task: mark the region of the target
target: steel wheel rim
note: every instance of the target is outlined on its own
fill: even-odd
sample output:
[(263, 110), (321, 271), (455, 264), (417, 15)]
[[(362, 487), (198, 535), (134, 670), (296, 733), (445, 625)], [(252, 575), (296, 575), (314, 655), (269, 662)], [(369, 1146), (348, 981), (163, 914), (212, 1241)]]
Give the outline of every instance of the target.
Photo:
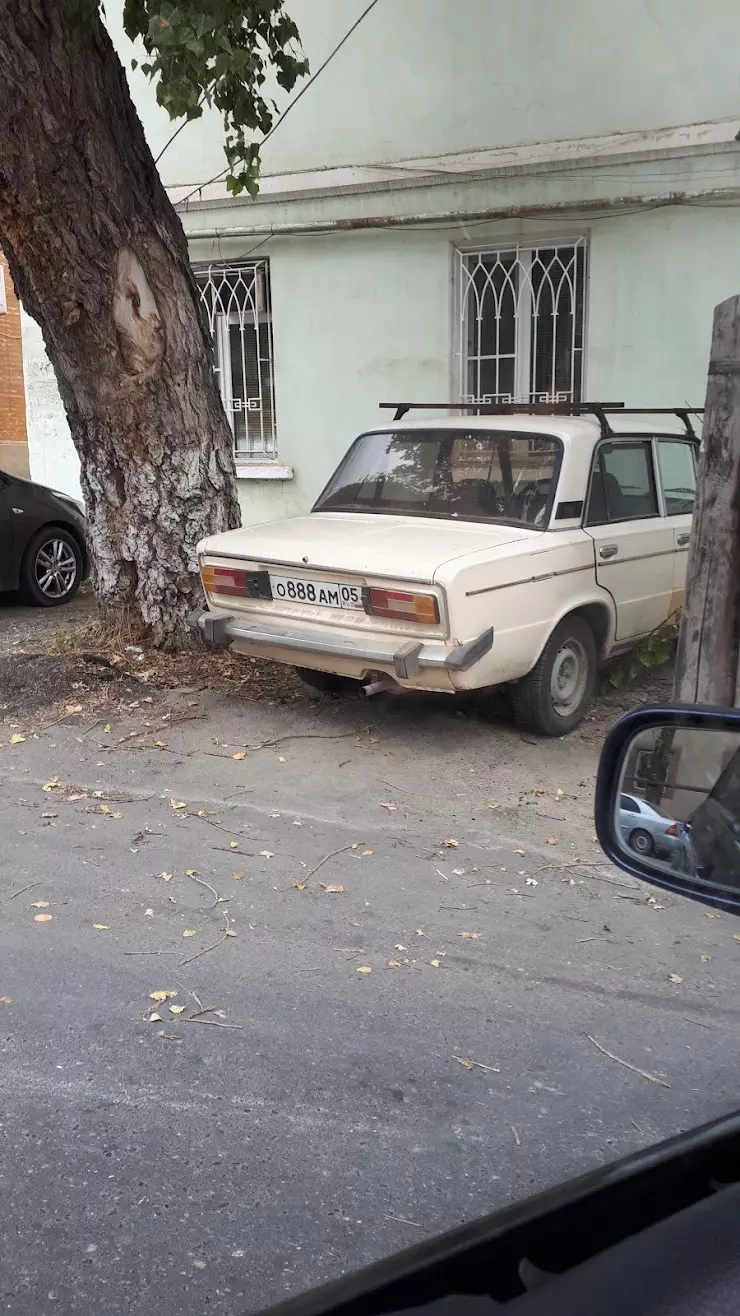
[(632, 842), (632, 846), (634, 850), (641, 854), (646, 854), (650, 852), (652, 848), (652, 843), (649, 837), (643, 833), (633, 834)]
[(578, 639), (570, 638), (565, 642), (556, 655), (553, 663), (550, 684), (550, 693), (554, 711), (560, 717), (567, 718), (579, 708), (587, 691), (589, 670), (588, 659), (584, 645)]
[(54, 537), (48, 540), (38, 548), (34, 564), (34, 574), (37, 586), (46, 597), (60, 599), (69, 593), (75, 583), (78, 569), (76, 556), (66, 540)]

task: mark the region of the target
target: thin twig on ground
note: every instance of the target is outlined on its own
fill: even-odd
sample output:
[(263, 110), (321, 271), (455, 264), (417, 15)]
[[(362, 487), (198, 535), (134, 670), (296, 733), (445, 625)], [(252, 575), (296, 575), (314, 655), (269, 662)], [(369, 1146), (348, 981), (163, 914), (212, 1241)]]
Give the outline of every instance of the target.
[(288, 734), (252, 745), (244, 743), (241, 747), (250, 751), (257, 751), (270, 747), (274, 747), (289, 740), (326, 739), (332, 740), (359, 736), (363, 733), (357, 731), (350, 731), (341, 733), (304, 733)]
[(422, 1225), (409, 1219), (391, 1214), (386, 1213), (384, 1216), (385, 1219), (392, 1221), (409, 1225), (418, 1228), (422, 1228)]
[(586, 1034), (587, 1039), (603, 1054), (617, 1063), (653, 1083), (659, 1086), (670, 1089), (671, 1084), (655, 1075), (643, 1070), (627, 1061), (619, 1057), (605, 1048), (593, 1037)]
[(329, 860), (343, 852), (358, 848), (364, 842), (359, 842), (343, 846), (325, 856), (306, 874), (301, 876), (301, 881), (306, 884), (313, 875)]
[(192, 1023), (234, 1030), (242, 1030), (243, 1026), (193, 1016), (189, 1017), (181, 1016), (178, 1020), (178, 1025), (182, 1023)]
[(8, 899), (11, 900), (24, 893), (30, 890), (39, 884), (39, 882), (34, 882), (14, 892), (8, 896)]
[(186, 876), (190, 877), (191, 879), (211, 892), (214, 897), (213, 905), (210, 908), (214, 908), (221, 900), (216, 890), (203, 878), (191, 871), (186, 871)]
[(212, 950), (217, 948), (230, 936), (235, 935), (232, 931), (231, 921), (227, 912), (224, 911), (226, 926), (220, 938), (215, 942), (199, 951), (195, 954), (179, 962), (178, 968), (182, 967), (193, 962)]
[(212, 846), (211, 848), (220, 852), (228, 853), (234, 855), (241, 855), (247, 857), (255, 857), (255, 853), (245, 851), (240, 848), (231, 846), (227, 847), (219, 846)]

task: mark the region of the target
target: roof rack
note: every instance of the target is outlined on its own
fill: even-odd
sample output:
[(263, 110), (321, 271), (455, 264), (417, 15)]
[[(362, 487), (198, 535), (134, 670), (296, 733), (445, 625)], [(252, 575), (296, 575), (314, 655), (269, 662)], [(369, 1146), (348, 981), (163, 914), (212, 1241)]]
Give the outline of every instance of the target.
[(703, 415), (703, 408), (660, 408), (650, 407), (642, 408), (626, 407), (622, 402), (601, 402), (509, 403), (497, 404), (460, 402), (438, 403), (393, 402), (395, 403), (379, 403), (380, 409), (394, 409), (394, 420), (399, 421), (412, 409), (471, 412), (477, 415), (500, 415), (519, 414), (579, 416), (593, 414), (600, 423), (602, 438), (615, 435), (608, 421), (608, 414), (631, 415), (675, 415), (682, 421), (689, 436), (699, 440), (689, 417)]

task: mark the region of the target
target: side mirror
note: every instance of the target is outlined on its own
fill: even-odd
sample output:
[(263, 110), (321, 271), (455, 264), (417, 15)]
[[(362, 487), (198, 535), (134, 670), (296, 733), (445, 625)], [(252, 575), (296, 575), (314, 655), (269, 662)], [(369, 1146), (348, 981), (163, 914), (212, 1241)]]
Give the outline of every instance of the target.
[(662, 888), (728, 911), (740, 912), (740, 710), (720, 710), (691, 706), (644, 707), (621, 718), (606, 738), (599, 765), (595, 807), (596, 832), (603, 850), (617, 867)]

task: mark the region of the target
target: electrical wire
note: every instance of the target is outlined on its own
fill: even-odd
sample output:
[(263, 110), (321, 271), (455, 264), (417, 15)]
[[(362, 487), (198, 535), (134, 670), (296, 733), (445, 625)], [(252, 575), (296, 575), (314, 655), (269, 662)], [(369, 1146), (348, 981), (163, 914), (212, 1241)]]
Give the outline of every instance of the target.
[[(275, 121), (260, 143), (260, 149), (264, 146), (294, 107), (327, 67), (378, 2), (378, 0), (370, 0), (370, 2), (319, 67)], [(216, 175), (195, 187), (176, 203), (176, 208), (179, 212), (181, 207), (186, 206), (189, 199), (204, 188), (226, 177), (229, 171), (229, 165)]]

